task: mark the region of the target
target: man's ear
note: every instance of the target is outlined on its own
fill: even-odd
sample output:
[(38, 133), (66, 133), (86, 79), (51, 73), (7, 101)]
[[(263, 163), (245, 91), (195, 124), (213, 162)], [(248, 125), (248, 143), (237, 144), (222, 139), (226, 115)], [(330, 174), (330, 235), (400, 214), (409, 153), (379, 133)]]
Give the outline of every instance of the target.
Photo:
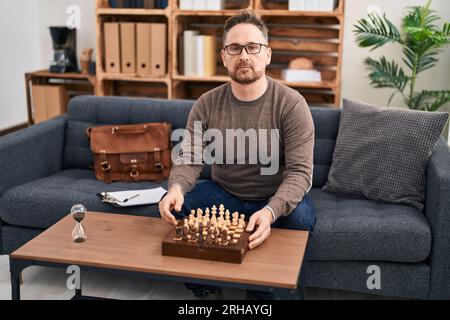
[(225, 60), (225, 54), (223, 49), (221, 49), (221, 56), (224, 67), (227, 68)]
[(268, 66), (271, 62), (272, 50), (269, 46), (267, 49), (267, 57), (268, 57), (266, 65)]

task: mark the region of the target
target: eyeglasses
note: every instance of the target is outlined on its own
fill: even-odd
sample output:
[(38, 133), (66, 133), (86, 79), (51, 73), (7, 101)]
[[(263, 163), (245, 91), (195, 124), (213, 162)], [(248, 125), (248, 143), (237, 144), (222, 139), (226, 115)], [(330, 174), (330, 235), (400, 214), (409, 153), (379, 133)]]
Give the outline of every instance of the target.
[(243, 45), (235, 44), (231, 44), (224, 47), (224, 50), (230, 55), (240, 55), (244, 47), (247, 53), (248, 54), (256, 54), (260, 53), (262, 45), (263, 46), (268, 47), (268, 45), (260, 43), (248, 43), (250, 44)]

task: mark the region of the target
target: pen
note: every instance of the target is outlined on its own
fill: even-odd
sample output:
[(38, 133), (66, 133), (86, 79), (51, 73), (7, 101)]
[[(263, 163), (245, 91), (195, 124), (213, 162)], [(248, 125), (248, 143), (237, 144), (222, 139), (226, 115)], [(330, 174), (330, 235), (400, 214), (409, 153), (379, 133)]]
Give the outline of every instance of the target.
[(137, 194), (133, 196), (125, 199), (121, 202), (125, 203), (130, 200), (139, 196), (139, 194)]

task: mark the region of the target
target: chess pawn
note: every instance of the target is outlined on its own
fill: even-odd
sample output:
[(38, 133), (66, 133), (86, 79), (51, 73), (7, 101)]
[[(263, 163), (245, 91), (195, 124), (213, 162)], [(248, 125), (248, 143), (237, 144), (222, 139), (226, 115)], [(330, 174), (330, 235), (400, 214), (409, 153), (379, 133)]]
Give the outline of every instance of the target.
[(245, 215), (243, 214), (240, 215), (239, 223), (243, 225), (244, 229), (246, 225), (245, 219)]
[(191, 238), (190, 236), (190, 241), (195, 242), (196, 242), (198, 238), (197, 236), (198, 226), (198, 225), (197, 222), (191, 230), (191, 234), (190, 232)]
[(205, 210), (205, 215), (208, 216), (210, 215), (210, 210), (208, 206)]
[(179, 225), (176, 226), (176, 231), (174, 240), (181, 240), (183, 236), (183, 227)]
[(221, 240), (221, 244), (223, 245), (227, 245), (228, 243), (228, 232), (226, 226), (223, 226), (221, 230), (221, 235), (220, 233)]
[(203, 243), (204, 241), (204, 234), (203, 236), (204, 228), (202, 222), (200, 225), (199, 223), (198, 230), (198, 243)]
[(189, 230), (189, 226), (186, 218), (185, 221), (185, 222), (183, 226), (182, 233), (182, 239), (183, 241), (187, 241), (188, 240)]

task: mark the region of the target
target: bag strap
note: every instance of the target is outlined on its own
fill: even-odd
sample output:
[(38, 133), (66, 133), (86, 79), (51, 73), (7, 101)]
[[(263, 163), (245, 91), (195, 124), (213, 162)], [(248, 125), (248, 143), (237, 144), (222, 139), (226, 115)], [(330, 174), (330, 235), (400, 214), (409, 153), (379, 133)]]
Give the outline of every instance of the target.
[(162, 152), (160, 148), (155, 148), (153, 153), (154, 161), (154, 168), (156, 173), (159, 173), (157, 180), (158, 182), (162, 182), (163, 180), (163, 174), (164, 166), (161, 162), (161, 154)]
[(105, 180), (107, 183), (111, 183), (112, 181), (110, 173), (111, 169), (111, 166), (107, 159), (106, 150), (101, 150), (100, 157), (100, 163), (101, 169), (103, 172), (105, 176)]
[(148, 126), (146, 125), (141, 126), (143, 127), (135, 128), (129, 128), (116, 126), (111, 129), (112, 134), (140, 134), (144, 133), (148, 131)]

